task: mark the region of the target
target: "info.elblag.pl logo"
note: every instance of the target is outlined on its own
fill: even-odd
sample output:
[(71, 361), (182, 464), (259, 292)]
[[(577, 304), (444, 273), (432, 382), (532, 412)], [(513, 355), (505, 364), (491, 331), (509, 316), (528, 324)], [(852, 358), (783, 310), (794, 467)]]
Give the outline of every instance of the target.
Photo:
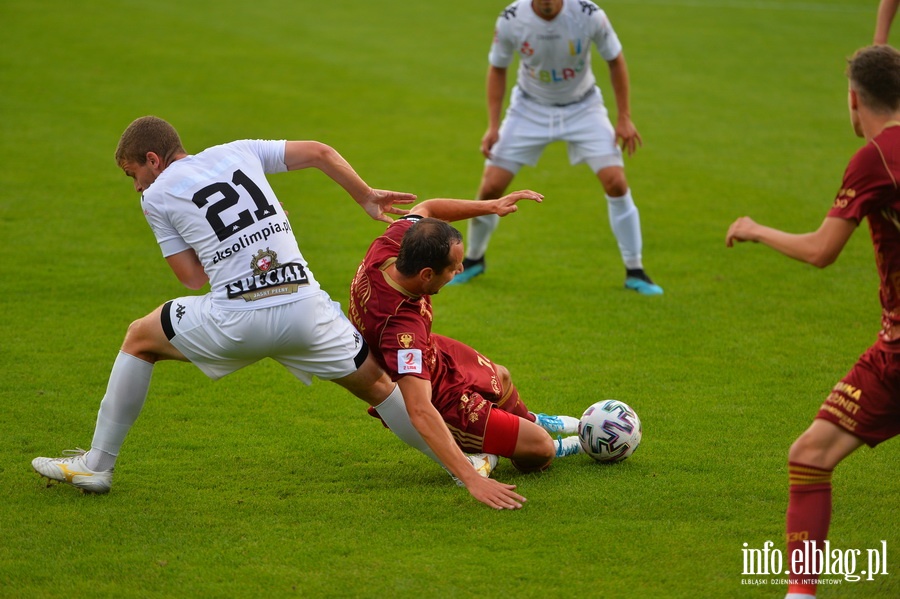
[(786, 559), (783, 552), (775, 547), (773, 541), (766, 541), (761, 548), (750, 548), (747, 543), (743, 543), (742, 555), (743, 561), (742, 576), (779, 576), (784, 577), (770, 580), (766, 578), (744, 578), (741, 584), (800, 584), (817, 582), (821, 585), (839, 584), (843, 582), (872, 581), (878, 576), (888, 575), (887, 564), (887, 542), (882, 540), (879, 547), (863, 549), (842, 549), (834, 547), (827, 540), (821, 543), (814, 541), (803, 541), (803, 546), (792, 551), (790, 556)]

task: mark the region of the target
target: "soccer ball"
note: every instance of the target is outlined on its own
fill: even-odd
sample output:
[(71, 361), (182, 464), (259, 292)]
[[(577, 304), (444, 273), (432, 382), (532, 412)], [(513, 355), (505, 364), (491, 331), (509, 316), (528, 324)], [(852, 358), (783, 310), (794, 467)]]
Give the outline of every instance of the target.
[(616, 462), (624, 460), (636, 450), (642, 439), (642, 427), (638, 416), (630, 406), (618, 400), (608, 399), (592, 404), (583, 414), (578, 425), (578, 433), (581, 444), (586, 453), (598, 462)]

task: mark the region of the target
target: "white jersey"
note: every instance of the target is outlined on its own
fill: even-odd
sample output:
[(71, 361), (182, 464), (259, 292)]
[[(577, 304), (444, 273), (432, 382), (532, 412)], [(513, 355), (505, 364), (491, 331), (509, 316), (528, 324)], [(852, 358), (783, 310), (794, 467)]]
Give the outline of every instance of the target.
[(608, 61), (616, 58), (622, 52), (622, 46), (604, 11), (588, 0), (565, 0), (561, 12), (551, 21), (544, 20), (535, 13), (529, 0), (518, 0), (506, 8), (497, 19), (494, 38), (489, 55), (490, 65), (500, 68), (508, 68), (515, 54), (519, 55), (517, 85), (527, 98), (545, 105), (564, 105), (576, 102), (587, 96), (597, 84), (591, 66), (591, 41), (595, 44), (601, 57)]
[(165, 257), (193, 248), (210, 280), (212, 302), (217, 306), (231, 310), (248, 310), (292, 302), (317, 293), (319, 286), (302, 255), (286, 215), (267, 180), (266, 174), (287, 171), (284, 161), (285, 141), (242, 140), (220, 145), (175, 161), (167, 167), (142, 195), (143, 210)]

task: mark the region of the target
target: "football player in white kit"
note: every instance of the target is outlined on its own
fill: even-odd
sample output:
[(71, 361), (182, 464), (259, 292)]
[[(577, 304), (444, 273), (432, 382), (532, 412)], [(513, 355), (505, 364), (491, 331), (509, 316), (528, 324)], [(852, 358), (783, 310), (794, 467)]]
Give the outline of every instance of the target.
[[(477, 196), (478, 201), (500, 198), (522, 166), (536, 164), (545, 147), (553, 141), (566, 141), (571, 164), (586, 163), (599, 179), (605, 192), (610, 222), (626, 269), (625, 287), (646, 295), (659, 295), (664, 292), (644, 271), (642, 259), (642, 235), (639, 215), (625, 176), (622, 149), (633, 155), (642, 140), (630, 117), (628, 72), (621, 44), (604, 11), (588, 0), (518, 0), (503, 10), (496, 22), (495, 36), (490, 50), (487, 89), (489, 125), (481, 143), (481, 149), (487, 160)], [(465, 283), (485, 271), (485, 255), (490, 238), (499, 221), (495, 214), (469, 220), (464, 271), (456, 276), (451, 284)], [(617, 107), (617, 121), (615, 127), (611, 123), (591, 67), (591, 43), (608, 63)], [(502, 104), (506, 89), (507, 69), (517, 54), (519, 58), (517, 78), (502, 125), (500, 120)]]
[(524, 498), (514, 492), (515, 487), (481, 476), (454, 443), (429, 448), (410, 422), (400, 389), (376, 363), (361, 335), (319, 285), (301, 253), (284, 210), (267, 181), (267, 174), (314, 167), (338, 183), (374, 219), (392, 223), (388, 213), (401, 215), (409, 212), (393, 205), (414, 202), (415, 195), (371, 189), (332, 147), (313, 141), (237, 141), (210, 148), (193, 156), (186, 153), (175, 128), (158, 117), (142, 117), (131, 123), (121, 137), (115, 159), (142, 196), (142, 208), (170, 267), (186, 288), (199, 289), (209, 282), (209, 293), (173, 299), (131, 324), (112, 369), (106, 393), (100, 405), (90, 451), (70, 450), (65, 458), (34, 458), (32, 465), (40, 475), (95, 493), (109, 492), (114, 466), (122, 444), (145, 403), (154, 364), (161, 360), (190, 361), (215, 380), (266, 357), (277, 361), (308, 385), (314, 376), (336, 382), (373, 407), (399, 437), (444, 465), (479, 501), (498, 509), (520, 507)]

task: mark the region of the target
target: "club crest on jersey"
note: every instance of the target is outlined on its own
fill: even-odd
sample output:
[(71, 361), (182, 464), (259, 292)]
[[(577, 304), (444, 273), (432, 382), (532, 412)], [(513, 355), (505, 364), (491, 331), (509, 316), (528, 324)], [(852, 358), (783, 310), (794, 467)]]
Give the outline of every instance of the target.
[(279, 266), (276, 253), (268, 248), (265, 250), (261, 250), (251, 259), (251, 267), (255, 275), (260, 275), (270, 270), (275, 267)]
[(415, 335), (412, 333), (401, 333), (397, 335), (398, 342), (402, 348), (408, 349), (414, 344), (415, 340)]
[(530, 42), (525, 41), (520, 48), (520, 52), (523, 56), (527, 56), (529, 57), (533, 55), (535, 51), (533, 47), (528, 43)]

